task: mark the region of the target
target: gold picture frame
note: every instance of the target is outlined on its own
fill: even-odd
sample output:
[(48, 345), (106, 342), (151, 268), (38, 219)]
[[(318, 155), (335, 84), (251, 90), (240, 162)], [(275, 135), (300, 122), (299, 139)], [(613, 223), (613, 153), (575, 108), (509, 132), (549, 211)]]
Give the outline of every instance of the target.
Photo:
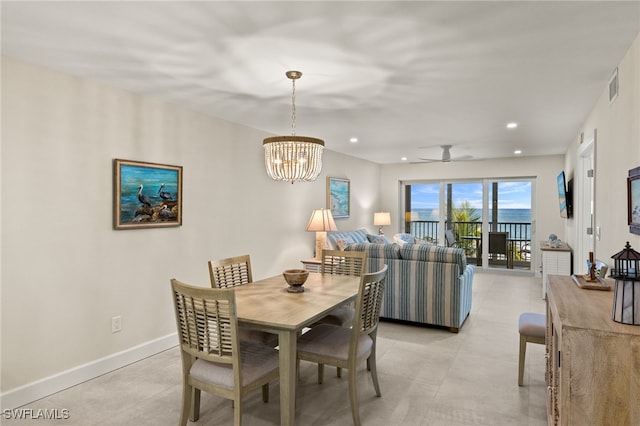
[(114, 159), (113, 163), (114, 191), (113, 227), (117, 230), (162, 227), (173, 227), (182, 225), (182, 166), (178, 166), (120, 159)]

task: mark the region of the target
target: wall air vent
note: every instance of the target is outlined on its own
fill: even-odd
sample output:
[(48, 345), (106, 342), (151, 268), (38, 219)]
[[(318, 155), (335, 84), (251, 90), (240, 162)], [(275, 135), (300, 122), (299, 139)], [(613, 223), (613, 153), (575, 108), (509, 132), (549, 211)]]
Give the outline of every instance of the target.
[(617, 98), (619, 86), (618, 88), (618, 69), (616, 68), (613, 73), (610, 79), (609, 80), (608, 86), (609, 90), (609, 102), (611, 103)]

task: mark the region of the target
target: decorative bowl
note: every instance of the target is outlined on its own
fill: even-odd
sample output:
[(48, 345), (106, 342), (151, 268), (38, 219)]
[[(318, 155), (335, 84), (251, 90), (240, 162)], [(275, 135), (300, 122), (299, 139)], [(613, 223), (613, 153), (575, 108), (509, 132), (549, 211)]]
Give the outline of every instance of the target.
[(304, 288), (303, 285), (306, 281), (308, 277), (309, 273), (307, 270), (301, 269), (288, 269), (283, 272), (283, 276), (289, 285), (288, 292), (304, 292)]

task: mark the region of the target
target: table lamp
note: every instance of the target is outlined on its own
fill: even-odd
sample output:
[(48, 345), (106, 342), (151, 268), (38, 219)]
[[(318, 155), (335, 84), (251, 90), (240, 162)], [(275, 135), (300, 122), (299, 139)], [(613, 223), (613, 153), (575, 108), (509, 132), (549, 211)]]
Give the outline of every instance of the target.
[(322, 252), (325, 246), (326, 238), (326, 231), (336, 231), (337, 227), (334, 221), (331, 211), (327, 209), (321, 209), (317, 210), (314, 210), (305, 230), (311, 232), (316, 232), (316, 239), (315, 260), (321, 260)]
[(383, 228), (383, 226), (389, 225), (391, 224), (390, 213), (388, 212), (378, 212), (374, 213), (374, 226), (379, 226), (379, 235), (384, 235)]

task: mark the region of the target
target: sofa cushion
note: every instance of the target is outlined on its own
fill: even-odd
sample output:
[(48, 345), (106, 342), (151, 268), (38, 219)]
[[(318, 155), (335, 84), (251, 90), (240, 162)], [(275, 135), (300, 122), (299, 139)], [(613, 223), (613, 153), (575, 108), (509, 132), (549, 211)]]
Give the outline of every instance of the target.
[(464, 271), (466, 267), (466, 257), (462, 248), (446, 247), (429, 244), (417, 244), (405, 243), (400, 249), (400, 254), (402, 259), (424, 261), (438, 262), (453, 263), (458, 264), (460, 268), (460, 272)]
[(396, 244), (368, 243), (354, 243), (345, 245), (345, 251), (362, 251), (366, 253), (368, 258), (400, 259), (401, 259), (400, 252), (400, 246)]
[(362, 243), (367, 242), (367, 234), (369, 233), (366, 228), (362, 228), (354, 231), (335, 231), (327, 232), (327, 235), (325, 248), (332, 250), (339, 250), (338, 240), (342, 240), (346, 243)]

